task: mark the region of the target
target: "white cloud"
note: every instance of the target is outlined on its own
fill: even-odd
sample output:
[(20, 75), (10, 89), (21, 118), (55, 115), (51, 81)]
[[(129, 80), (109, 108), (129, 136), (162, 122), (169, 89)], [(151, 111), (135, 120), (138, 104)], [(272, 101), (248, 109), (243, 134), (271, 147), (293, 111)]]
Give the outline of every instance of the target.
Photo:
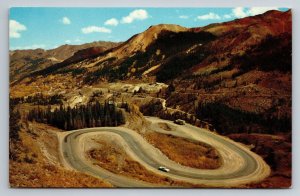
[(186, 15), (180, 15), (179, 18), (182, 19), (188, 19), (190, 17)]
[(278, 8), (276, 7), (258, 7), (246, 8), (248, 9), (241, 7), (237, 7), (232, 10), (232, 15), (237, 18), (241, 18), (249, 16), (252, 16), (265, 13), (266, 11), (273, 10), (278, 10)]
[(256, 15), (264, 13), (267, 11), (272, 10), (278, 10), (278, 8), (276, 7), (253, 7), (248, 10), (249, 15)]
[(149, 18), (149, 16), (146, 10), (141, 9), (137, 9), (137, 10), (132, 11), (129, 15), (122, 18), (121, 23), (131, 23), (136, 20), (144, 20), (148, 18)]
[(68, 17), (64, 17), (60, 20), (63, 24), (67, 25), (71, 24), (71, 21)]
[(83, 42), (78, 38), (77, 38), (73, 40), (67, 39), (69, 40), (65, 40), (65, 43), (69, 44), (74, 43), (78, 43)]
[(50, 48), (50, 49), (54, 49), (59, 47), (59, 45), (55, 45), (51, 47)]
[(222, 16), (224, 17), (222, 18), (229, 19), (232, 17), (230, 14), (226, 14)]
[(105, 27), (91, 26), (89, 26), (81, 29), (82, 33), (86, 34), (98, 32), (96, 33), (111, 33), (111, 30)]
[(106, 20), (104, 24), (107, 25), (113, 26), (117, 26), (119, 23), (117, 19), (116, 18), (112, 18), (107, 20)]
[(82, 41), (78, 38), (73, 41), (77, 43), (78, 43)]
[(238, 18), (242, 18), (248, 16), (248, 15), (243, 7), (237, 7), (233, 9), (232, 12), (234, 16)]
[(10, 50), (22, 50), (35, 49), (42, 48), (40, 49), (45, 49), (46, 47), (46, 45), (42, 44), (32, 44), (34, 45), (23, 46), (19, 46), (10, 48)]
[(204, 15), (199, 16), (198, 15), (196, 19), (201, 20), (214, 20), (212, 19), (218, 20), (222, 18), (219, 16), (219, 15), (212, 12), (209, 13)]
[(9, 23), (9, 37), (12, 38), (20, 38), (21, 36), (21, 31), (23, 31), (27, 30), (26, 26), (20, 23), (15, 20), (10, 20)]

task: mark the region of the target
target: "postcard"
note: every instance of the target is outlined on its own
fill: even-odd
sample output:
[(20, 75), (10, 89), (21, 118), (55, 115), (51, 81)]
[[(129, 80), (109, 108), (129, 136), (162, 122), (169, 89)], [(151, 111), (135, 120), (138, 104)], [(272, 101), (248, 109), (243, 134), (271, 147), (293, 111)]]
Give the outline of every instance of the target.
[(9, 181), (11, 187), (39, 188), (43, 187), (110, 188), (286, 188), (291, 187), (292, 97), (292, 10), (285, 8), (252, 7), (214, 8), (92, 8), (15, 7), (10, 9), (9, 22), (10, 91), (9, 148)]

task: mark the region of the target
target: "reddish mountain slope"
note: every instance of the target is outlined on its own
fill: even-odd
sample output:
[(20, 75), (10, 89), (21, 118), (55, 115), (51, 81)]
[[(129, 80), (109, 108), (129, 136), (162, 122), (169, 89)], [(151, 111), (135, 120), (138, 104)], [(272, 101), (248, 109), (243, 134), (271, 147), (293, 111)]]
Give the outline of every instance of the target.
[[(175, 86), (176, 91), (165, 98), (169, 107), (178, 107), (190, 113), (197, 113), (197, 107), (209, 105), (202, 110), (209, 110), (217, 106), (222, 109), (218, 114), (223, 115), (218, 119), (227, 119), (226, 112), (232, 113), (231, 121), (236, 115), (244, 116), (246, 120), (250, 116), (254, 119), (247, 129), (268, 132), (271, 127), (277, 127), (276, 131), (290, 128), (289, 120), (291, 115), (291, 12), (270, 11), (263, 14), (236, 20), (229, 22), (209, 25), (205, 27), (188, 29), (177, 25), (161, 25), (153, 26), (141, 33), (136, 35), (117, 47), (104, 51), (100, 48), (94, 48), (78, 52), (68, 59), (62, 62), (36, 72), (29, 77), (20, 82), (21, 86), (33, 82), (37, 84), (43, 84), (45, 80), (68, 78), (75, 82), (69, 86), (92, 85), (105, 81), (113, 82), (119, 80), (136, 80), (153, 82), (154, 81), (164, 82)], [(200, 118), (206, 118), (214, 124), (220, 125), (217, 129), (233, 130), (237, 131), (245, 128), (239, 126), (245, 122), (231, 122), (225, 125), (220, 122), (215, 122), (213, 116), (202, 116), (199, 112)], [(270, 118), (274, 120), (273, 124), (269, 126)], [(263, 119), (259, 123), (256, 119)], [(15, 83), (15, 89), (19, 83)], [(283, 126), (277, 126), (279, 122)], [(65, 85), (56, 85), (61, 87)]]
[[(18, 50), (10, 51), (10, 81), (14, 81), (19, 79), (33, 72), (44, 69), (50, 66), (54, 65), (63, 61), (71, 57), (75, 53), (79, 50), (96, 47), (96, 48), (100, 47), (102, 51), (115, 47), (119, 45), (119, 43), (107, 42), (91, 42), (93, 43), (88, 43), (81, 45), (63, 45), (57, 48), (49, 50), (38, 49), (30, 50)], [(88, 54), (88, 51), (84, 52)]]

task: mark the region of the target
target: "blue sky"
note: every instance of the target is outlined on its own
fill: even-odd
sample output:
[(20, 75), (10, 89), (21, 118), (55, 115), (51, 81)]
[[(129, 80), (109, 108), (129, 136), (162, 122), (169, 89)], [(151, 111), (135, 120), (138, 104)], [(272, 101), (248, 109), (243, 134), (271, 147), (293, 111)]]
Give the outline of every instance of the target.
[(9, 23), (10, 29), (9, 35), (10, 39), (10, 50), (21, 49), (27, 49), (40, 48), (49, 49), (57, 47), (64, 44), (81, 44), (96, 41), (125, 41), (133, 35), (146, 30), (149, 26), (163, 23), (168, 24), (176, 24), (187, 27), (195, 27), (204, 26), (208, 24), (222, 22), (253, 15), (259, 14), (271, 9), (277, 9), (284, 11), (288, 9), (282, 8), (261, 7), (247, 8), (238, 7), (234, 8), (43, 8), (18, 7), (10, 9)]

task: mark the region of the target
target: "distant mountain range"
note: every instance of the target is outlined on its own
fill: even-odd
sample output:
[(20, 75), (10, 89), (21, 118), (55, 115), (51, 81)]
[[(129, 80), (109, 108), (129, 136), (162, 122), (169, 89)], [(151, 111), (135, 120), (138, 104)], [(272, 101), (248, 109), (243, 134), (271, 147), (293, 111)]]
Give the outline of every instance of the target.
[(238, 19), (229, 22), (212, 24), (204, 27), (194, 28), (186, 28), (178, 25), (164, 24), (152, 26), (143, 32), (133, 36), (128, 40), (122, 43), (98, 42), (76, 46), (65, 45), (55, 49), (46, 51), (39, 49), (34, 50), (12, 51), (10, 55), (10, 71), (11, 85), (17, 88), (18, 85), (43, 83), (49, 76), (55, 84), (55, 77), (67, 77), (76, 81), (76, 85), (94, 85), (101, 82), (128, 81), (136, 80), (152, 82), (156, 81), (174, 85), (179, 95), (175, 93), (167, 99), (168, 106), (174, 107), (178, 106), (187, 111), (192, 111), (196, 100), (198, 100), (197, 105), (213, 102), (220, 103), (234, 110), (259, 114), (264, 114), (281, 119), (291, 119), (291, 101), (292, 43), (292, 22), (291, 11), (269, 11), (260, 15)]
[[(64, 45), (52, 50), (44, 50), (40, 49), (32, 50), (18, 50), (10, 52), (11, 62), (11, 73), (12, 79), (18, 78), (22, 75), (45, 69), (44, 71), (37, 73), (47, 74), (47, 67), (65, 61), (65, 66), (54, 69), (50, 69), (52, 74), (61, 69), (80, 69), (83, 67), (74, 66), (74, 60), (79, 61), (89, 58), (95, 65), (97, 76), (93, 78), (92, 73), (88, 73), (92, 78), (91, 83), (95, 82), (101, 77), (106, 77), (108, 80), (137, 78), (155, 76), (160, 81), (172, 80), (180, 75), (180, 77), (209, 75), (223, 70), (234, 70), (235, 74), (242, 72), (241, 68), (245, 66), (249, 69), (276, 69), (288, 71), (291, 69), (290, 62), (286, 62), (280, 63), (283, 59), (278, 62), (278, 55), (274, 55), (277, 51), (280, 55), (283, 52), (290, 54), (289, 48), (291, 43), (291, 12), (270, 11), (261, 15), (239, 19), (229, 22), (209, 25), (205, 27), (197, 28), (185, 28), (178, 25), (163, 24), (150, 27), (145, 31), (132, 37), (127, 41), (121, 44), (109, 42), (97, 42), (81, 45)], [(261, 61), (263, 60), (257, 57), (261, 55), (265, 56), (265, 62), (256, 62), (249, 66), (245, 65), (245, 59), (256, 59)], [(281, 65), (267, 65), (275, 62)], [(78, 52), (76, 51), (89, 48), (89, 49)], [(89, 60), (85, 63), (89, 64)]]
[(111, 48), (119, 45), (119, 43), (107, 42), (101, 41), (96, 42), (88, 43), (80, 45), (63, 45), (58, 47), (54, 49), (46, 50), (42, 49), (22, 50), (14, 50), (9, 52), (10, 58), (10, 81), (13, 81), (29, 74), (36, 71), (41, 70), (61, 62), (73, 56), (75, 52), (85, 49), (89, 48), (94, 47), (98, 49), (98, 51), (104, 51)]

